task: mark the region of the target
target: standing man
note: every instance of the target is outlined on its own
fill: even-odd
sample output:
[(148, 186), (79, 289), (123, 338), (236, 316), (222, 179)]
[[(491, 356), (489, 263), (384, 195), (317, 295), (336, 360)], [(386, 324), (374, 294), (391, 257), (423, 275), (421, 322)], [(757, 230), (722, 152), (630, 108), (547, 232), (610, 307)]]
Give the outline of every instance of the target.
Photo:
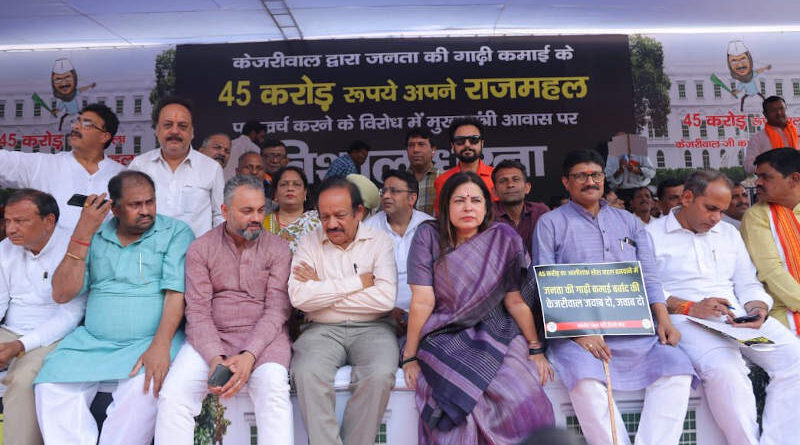
[[(292, 262), (292, 274), (289, 280), (289, 295), (294, 307), (304, 312), (310, 322), (301, 328), (301, 334), (294, 344), (291, 370), (304, 423), (308, 432), (310, 445), (369, 445), (373, 444), (395, 380), (399, 355), (394, 325), (388, 315), (394, 307), (397, 287), (397, 276), (392, 241), (389, 235), (360, 223), (364, 210), (358, 188), (344, 178), (335, 177), (323, 181), (318, 196), (318, 209), (322, 227), (308, 234), (300, 241)], [(352, 366), (352, 395), (345, 409), (341, 428), (336, 424), (334, 378), (338, 368), (347, 364)]]
[(770, 315), (788, 327), (792, 333), (800, 336), (800, 246), (800, 183), (800, 152), (791, 148), (780, 148), (764, 152), (756, 158), (756, 186), (758, 202), (744, 214), (740, 230), (753, 262), (758, 272), (758, 277), (775, 302)]
[(419, 185), (413, 175), (407, 171), (395, 170), (388, 170), (384, 177), (384, 184), (380, 192), (381, 211), (365, 221), (363, 225), (384, 231), (392, 237), (394, 244), (394, 255), (397, 268), (397, 295), (392, 317), (398, 325), (398, 332), (400, 337), (405, 335), (411, 298), (411, 289), (407, 282), (407, 263), (409, 250), (414, 236), (419, 225), (428, 220), (433, 220), (431, 216), (414, 208), (415, 202), (419, 193)]
[(346, 153), (342, 155), (331, 163), (329, 168), (326, 173), (325, 179), (333, 177), (346, 177), (351, 174), (360, 174), (360, 168), (367, 159), (370, 148), (364, 141), (356, 140), (349, 145)]
[(649, 157), (636, 154), (623, 154), (625, 155), (612, 156), (608, 157), (608, 161), (605, 169), (605, 173), (609, 186), (615, 189), (618, 196), (627, 202), (635, 191), (642, 187), (648, 186), (655, 175), (656, 171)]
[(732, 198), (729, 206), (725, 211), (721, 219), (739, 229), (741, 225), (741, 221), (745, 213), (750, 207), (750, 197), (748, 192), (741, 183), (734, 183), (732, 190)]
[(499, 201), (494, 203), (494, 220), (511, 225), (522, 238), (527, 252), (532, 256), (532, 244), (534, 229), (540, 216), (549, 211), (548, 207), (542, 203), (526, 201), (525, 197), (531, 192), (531, 184), (527, 176), (525, 167), (520, 161), (511, 159), (502, 161), (495, 167), (492, 173), (492, 178)]
[[(728, 444), (756, 445), (784, 443), (793, 434), (800, 416), (793, 407), (800, 394), (800, 341), (774, 318), (766, 319), (772, 300), (756, 277), (756, 273), (739, 232), (728, 224), (718, 224), (731, 200), (731, 181), (722, 173), (712, 170), (700, 170), (688, 175), (681, 205), (647, 227), (654, 244), (658, 274), (662, 280), (671, 320), (682, 334), (679, 346), (690, 358), (701, 380), (708, 405)], [(718, 321), (725, 320), (733, 326), (755, 329), (777, 343), (775, 347), (768, 350), (750, 348), (720, 334), (711, 332), (689, 320), (688, 316)], [(756, 412), (756, 403), (747, 365), (742, 356), (765, 370), (770, 376), (763, 418), (763, 433), (760, 438)], [(732, 319), (746, 315), (756, 316), (754, 321), (737, 323)]]
[[(570, 202), (540, 217), (534, 236), (534, 264), (569, 264), (640, 261), (650, 305), (657, 327), (654, 336), (595, 336), (551, 340), (548, 353), (553, 366), (569, 391), (569, 396), (589, 445), (606, 445), (612, 443), (608, 402), (603, 361), (608, 361), (613, 388), (624, 391), (647, 390), (635, 441), (636, 445), (677, 444), (681, 435), (694, 371), (688, 357), (675, 347), (681, 334), (671, 323), (656, 270), (651, 242), (643, 226), (629, 212), (611, 207), (601, 198), (603, 193), (604, 166), (602, 157), (594, 150), (580, 150), (567, 153), (562, 170), (562, 183), (570, 195)], [(613, 414), (621, 443), (629, 445), (628, 434), (616, 406)]]
[(90, 104), (85, 107), (72, 123), (68, 138), (72, 151), (63, 151), (57, 154), (27, 153), (0, 149), (0, 186), (12, 188), (31, 188), (52, 194), (59, 205), (60, 214), (58, 225), (70, 233), (74, 229), (80, 215), (80, 208), (66, 205), (73, 193), (86, 195), (106, 193), (108, 181), (114, 176), (126, 168), (104, 155), (104, 150), (110, 145), (117, 130), (119, 122), (116, 115), (104, 104)]
[(264, 163), (264, 192), (269, 200), (273, 195), (274, 177), (280, 169), (288, 165), (289, 161), (287, 147), (282, 141), (276, 140), (265, 140), (261, 149), (260, 153)]
[[(266, 135), (266, 126), (258, 121), (248, 121), (243, 125), (240, 136), (232, 140), (231, 145), (231, 158), (238, 160), (241, 155), (247, 152), (253, 152), (260, 153), (261, 147)], [(223, 174), (226, 181), (235, 175), (235, 165), (230, 165), (225, 168)]]
[(228, 135), (220, 132), (211, 134), (204, 139), (201, 146), (198, 150), (201, 153), (218, 162), (223, 169), (225, 168), (228, 163), (231, 153), (231, 141)]
[[(247, 390), (253, 403), (260, 444), (292, 445), (293, 441), (292, 407), (289, 396), (288, 368), (291, 354), (287, 323), (291, 308), (287, 292), (291, 255), (287, 242), (261, 228), (267, 206), (260, 178), (248, 176), (236, 176), (226, 183), (225, 200), (222, 209), (226, 221), (199, 238), (191, 245), (186, 256), (186, 341), (171, 368), (158, 401), (158, 415), (155, 438), (157, 444), (193, 445), (194, 417), (200, 414), (203, 399), (208, 392), (231, 398), (247, 384)], [(233, 371), (232, 377), (223, 386), (209, 386), (207, 379), (220, 364)]]
[(658, 207), (659, 205), (661, 215), (667, 215), (670, 210), (676, 206), (680, 205), (682, 192), (684, 188), (683, 181), (674, 178), (670, 178), (662, 181), (658, 184), (657, 189)]
[(419, 185), (419, 193), (415, 208), (429, 215), (434, 216), (434, 204), (436, 196), (436, 190), (434, 183), (437, 177), (442, 173), (440, 169), (436, 168), (433, 162), (433, 157), (436, 147), (432, 140), (432, 136), (428, 130), (420, 128), (416, 128), (409, 131), (406, 136), (406, 147), (409, 169), (413, 174)]
[(763, 130), (752, 135), (749, 140), (744, 161), (744, 167), (747, 173), (754, 173), (755, 169), (754, 162), (758, 155), (772, 149), (787, 147), (796, 149), (800, 148), (798, 144), (798, 136), (797, 129), (793, 123), (787, 119), (786, 110), (786, 104), (783, 98), (779, 96), (770, 96), (762, 102), (762, 110), (767, 122)]
[(69, 241), (69, 233), (56, 226), (60, 211), (52, 195), (32, 189), (22, 189), (13, 193), (8, 200), (6, 211), (8, 238), (0, 243), (0, 321), (0, 369), (9, 368), (1, 382), (7, 387), (2, 399), (5, 413), (3, 437), (5, 445), (39, 445), (43, 443), (36, 417), (33, 382), (47, 354), (55, 347), (57, 342), (76, 327), (83, 317), (86, 301), (85, 297), (81, 296), (61, 306), (52, 300), (52, 275), (65, 254)]
[[(45, 443), (72, 444), (96, 444), (98, 437), (98, 428), (89, 409), (101, 382), (117, 382), (99, 440), (100, 445), (115, 444), (147, 445), (153, 440), (158, 395), (172, 359), (183, 342), (184, 336), (178, 329), (183, 317), (184, 301), (184, 259), (187, 248), (194, 238), (190, 229), (185, 223), (156, 213), (155, 185), (146, 174), (136, 171), (125, 171), (112, 178), (108, 185), (110, 200), (104, 200), (105, 195), (90, 196), (73, 233), (66, 254), (53, 275), (53, 301), (65, 304), (80, 295), (88, 294), (85, 324), (68, 334), (48, 356), (35, 381), (37, 416)], [(115, 217), (103, 224), (110, 208)]]
[(237, 175), (243, 175), (252, 176), (261, 179), (264, 177), (264, 161), (259, 153), (251, 152), (246, 152), (239, 157), (236, 172)]
[(177, 97), (167, 97), (160, 102), (157, 110), (156, 135), (161, 148), (141, 154), (132, 161), (129, 168), (147, 173), (156, 184), (156, 192), (160, 214), (181, 220), (189, 225), (197, 237), (223, 221), (220, 209), (224, 184), (222, 170), (218, 163), (192, 149), (191, 142), (194, 136), (193, 121), (190, 102)]
[(445, 182), (454, 174), (461, 171), (471, 171), (479, 175), (489, 189), (492, 195), (493, 201), (497, 201), (492, 180), (492, 167), (483, 163), (484, 133), (483, 125), (477, 119), (470, 117), (454, 119), (448, 129), (451, 145), (451, 149), (459, 161), (457, 165), (438, 176), (434, 183), (436, 194), (434, 209), (438, 209), (438, 197)]

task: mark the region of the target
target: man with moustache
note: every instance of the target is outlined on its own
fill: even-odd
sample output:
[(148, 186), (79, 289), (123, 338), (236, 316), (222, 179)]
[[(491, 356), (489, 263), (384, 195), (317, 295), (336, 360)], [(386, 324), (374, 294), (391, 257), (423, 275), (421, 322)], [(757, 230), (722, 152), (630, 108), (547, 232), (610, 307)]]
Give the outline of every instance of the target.
[(745, 213), (750, 207), (750, 195), (741, 183), (735, 183), (731, 191), (732, 197), (729, 207), (725, 211), (721, 219), (739, 229), (740, 228), (742, 218)]
[(211, 134), (204, 139), (201, 146), (198, 150), (201, 153), (218, 162), (223, 169), (224, 169), (228, 162), (231, 154), (231, 141), (228, 135), (225, 133), (220, 132)]
[(520, 161), (511, 159), (502, 161), (493, 168), (492, 177), (499, 202), (494, 203), (494, 220), (511, 225), (522, 238), (526, 249), (532, 256), (532, 242), (534, 229), (539, 218), (550, 209), (545, 204), (537, 202), (526, 201), (525, 197), (531, 192), (531, 184), (527, 176), (525, 167)]
[(73, 193), (86, 195), (106, 193), (108, 182), (113, 176), (126, 169), (122, 165), (105, 156), (104, 151), (110, 144), (117, 131), (119, 122), (116, 115), (104, 104), (90, 104), (84, 107), (71, 125), (71, 129), (68, 138), (73, 151), (63, 151), (57, 154), (27, 153), (0, 149), (0, 186), (12, 188), (30, 188), (49, 193), (54, 196), (59, 206), (60, 214), (58, 225), (69, 233), (74, 229), (80, 215), (80, 208), (66, 205)]
[(273, 195), (273, 179), (280, 169), (288, 165), (289, 161), (287, 147), (282, 141), (276, 140), (264, 140), (260, 153), (264, 163), (264, 192), (269, 200)]
[(159, 205), (159, 212), (163, 215), (179, 219), (189, 225), (197, 237), (223, 221), (220, 208), (222, 201), (224, 183), (222, 170), (218, 163), (192, 149), (191, 144), (194, 134), (191, 106), (189, 102), (177, 97), (167, 97), (160, 102), (157, 108), (156, 135), (161, 148), (141, 154), (132, 161), (129, 168), (147, 173), (156, 184), (156, 195)]
[[(388, 234), (359, 222), (365, 212), (358, 188), (344, 177), (334, 177), (324, 180), (320, 188), (317, 207), (322, 226), (301, 238), (292, 261), (292, 274), (289, 280), (289, 296), (294, 307), (306, 313), (309, 323), (301, 327), (301, 334), (294, 344), (291, 371), (310, 445), (372, 445), (382, 419), (395, 379), (399, 355), (394, 326), (388, 315), (394, 307), (397, 288), (397, 276), (392, 240)], [(352, 394), (344, 411), (342, 425), (339, 429), (335, 411), (334, 378), (338, 368), (347, 364), (352, 366)]]
[(675, 178), (671, 178), (661, 181), (658, 185), (657, 189), (658, 207), (659, 205), (661, 215), (667, 215), (670, 210), (671, 209), (680, 204), (681, 198), (683, 191), (683, 181)]
[[(240, 136), (232, 140), (231, 151), (231, 155), (233, 159), (237, 159), (243, 154), (247, 152), (253, 152), (260, 153), (260, 148), (266, 136), (266, 126), (257, 120), (245, 122), (242, 128)], [(235, 175), (235, 165), (229, 165), (224, 169), (223, 173), (225, 180), (229, 179)]]
[(68, 232), (56, 226), (60, 211), (52, 195), (32, 189), (21, 189), (10, 195), (6, 209), (8, 238), (0, 244), (0, 364), (0, 369), (9, 368), (0, 381), (7, 387), (3, 395), (4, 421), (3, 441), (7, 445), (34, 445), (43, 443), (36, 416), (33, 388), (32, 384), (47, 354), (56, 346), (57, 342), (76, 327), (83, 317), (86, 300), (81, 296), (61, 306), (52, 300), (52, 275), (65, 253), (70, 240)]
[(635, 189), (629, 203), (629, 210), (645, 225), (649, 224), (654, 219), (651, 214), (651, 211), (655, 204), (653, 200), (652, 195), (648, 187), (640, 187)]
[[(792, 407), (800, 395), (800, 341), (774, 318), (766, 319), (772, 300), (756, 277), (756, 271), (738, 231), (729, 225), (719, 223), (731, 200), (732, 182), (723, 174), (714, 170), (698, 170), (687, 176), (680, 206), (647, 227), (655, 248), (657, 272), (662, 281), (672, 322), (682, 333), (679, 346), (690, 358), (702, 382), (706, 401), (728, 445), (780, 444), (792, 436), (800, 416)], [(752, 328), (777, 343), (768, 350), (747, 347), (732, 339), (710, 331), (689, 320), (687, 316), (730, 323), (732, 328)], [(760, 438), (756, 412), (756, 403), (745, 357), (770, 375)], [(755, 320), (738, 323), (733, 319), (746, 315), (756, 316)]]
[[(690, 361), (683, 352), (674, 347), (680, 339), (680, 333), (671, 323), (665, 302), (664, 295), (655, 267), (652, 244), (642, 224), (629, 212), (611, 207), (603, 199), (604, 162), (600, 154), (592, 150), (577, 150), (567, 154), (562, 167), (562, 183), (571, 197), (568, 203), (543, 215), (538, 221), (534, 236), (534, 264), (574, 264), (640, 261), (651, 310), (657, 325), (656, 336), (609, 336), (593, 335), (568, 339), (549, 340), (548, 354), (555, 369), (569, 391), (569, 396), (587, 442), (591, 445), (612, 444), (610, 422), (613, 415), (621, 444), (630, 444), (625, 426), (617, 408), (609, 413), (603, 361), (607, 361), (615, 390), (630, 391), (647, 390), (635, 441), (636, 445), (677, 444), (682, 432), (694, 371)], [(529, 284), (523, 291), (528, 295), (532, 288)], [(534, 269), (529, 269), (529, 277), (533, 277)]]
[(260, 179), (264, 177), (264, 163), (261, 154), (253, 152), (247, 152), (239, 157), (236, 172), (237, 175), (243, 175), (252, 176)]
[[(290, 358), (290, 344), (287, 322), (291, 309), (287, 289), (291, 260), (291, 253), (286, 242), (277, 236), (264, 231), (261, 225), (265, 215), (266, 203), (260, 177), (239, 175), (226, 182), (222, 211), (226, 221), (196, 240), (186, 254), (186, 341), (171, 368), (159, 397), (155, 444), (180, 445), (193, 445), (195, 417), (200, 414), (203, 399), (208, 392), (227, 398), (232, 397), (246, 386), (252, 401), (261, 444), (291, 445), (293, 441), (292, 407), (289, 397), (288, 369)], [(207, 379), (220, 364), (233, 371), (232, 377), (223, 386), (209, 386)]]
[(434, 204), (436, 196), (436, 190), (434, 183), (437, 177), (442, 173), (441, 169), (436, 168), (433, 162), (433, 156), (436, 150), (436, 145), (433, 143), (431, 134), (428, 130), (420, 128), (416, 128), (409, 131), (406, 136), (406, 147), (409, 169), (413, 174), (419, 185), (419, 193), (415, 208), (429, 215), (434, 216)]
[(482, 162), (482, 152), (484, 145), (484, 127), (477, 119), (470, 117), (454, 119), (449, 128), (449, 135), (451, 143), (451, 149), (459, 161), (458, 165), (448, 170), (437, 177), (434, 183), (436, 194), (434, 209), (438, 208), (438, 198), (445, 182), (454, 174), (461, 171), (471, 171), (479, 175), (490, 190), (493, 201), (497, 201), (492, 176), (493, 168)]
[(752, 135), (749, 140), (743, 165), (747, 173), (755, 173), (755, 167), (754, 162), (757, 156), (769, 150), (778, 148), (789, 147), (796, 149), (800, 148), (798, 144), (798, 136), (797, 129), (791, 120), (787, 119), (786, 110), (786, 104), (783, 98), (776, 96), (770, 96), (762, 102), (762, 110), (767, 122), (763, 130)]
[(395, 306), (391, 314), (398, 327), (398, 336), (403, 337), (406, 331), (411, 298), (411, 289), (407, 282), (407, 260), (412, 241), (418, 227), (424, 222), (433, 219), (431, 216), (414, 208), (419, 192), (419, 185), (413, 175), (407, 171), (395, 170), (388, 170), (384, 176), (384, 184), (380, 191), (381, 211), (365, 221), (363, 225), (382, 230), (393, 238), (395, 260), (397, 267), (397, 294)]
[(793, 334), (800, 336), (800, 247), (800, 175), (800, 152), (791, 148), (780, 148), (763, 153), (756, 158), (756, 186), (758, 203), (752, 206), (743, 216), (740, 230), (753, 262), (758, 272), (758, 277), (774, 301), (770, 314), (790, 329)]
[[(112, 178), (108, 183), (109, 200), (105, 200), (105, 194), (89, 196), (71, 238), (66, 254), (53, 275), (52, 298), (58, 303), (66, 303), (81, 295), (88, 295), (84, 324), (68, 334), (48, 356), (34, 383), (38, 420), (45, 443), (72, 444), (98, 444), (98, 429), (89, 408), (101, 382), (117, 382), (99, 440), (100, 445), (115, 444), (148, 445), (153, 439), (158, 395), (172, 360), (183, 342), (184, 334), (178, 329), (184, 314), (184, 256), (194, 237), (186, 223), (156, 213), (155, 183), (145, 174), (137, 171), (125, 171)], [(110, 209), (115, 217), (103, 223)]]

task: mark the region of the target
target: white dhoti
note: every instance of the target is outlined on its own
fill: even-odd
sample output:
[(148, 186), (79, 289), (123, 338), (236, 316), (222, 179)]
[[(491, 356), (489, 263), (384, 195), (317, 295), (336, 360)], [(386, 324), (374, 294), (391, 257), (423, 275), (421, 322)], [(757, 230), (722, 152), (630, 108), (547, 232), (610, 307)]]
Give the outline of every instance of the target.
[(157, 406), (157, 400), (152, 394), (152, 384), (148, 393), (144, 394), (144, 372), (133, 378), (118, 380), (116, 389), (112, 393), (113, 402), (107, 408), (105, 421), (98, 441), (98, 427), (90, 411), (90, 406), (98, 391), (100, 382), (76, 383), (40, 383), (35, 385), (36, 413), (45, 444), (64, 445), (149, 445), (153, 438)]
[[(208, 381), (209, 366), (199, 353), (187, 342), (182, 347), (175, 359), (166, 378), (158, 400), (158, 412), (155, 435), (155, 443), (166, 445), (192, 445), (194, 440), (195, 417), (200, 413), (203, 400), (208, 392)], [(253, 370), (248, 382), (241, 390), (248, 393), (253, 404), (259, 444), (292, 445), (294, 441), (292, 407), (289, 394), (288, 370), (278, 363), (266, 363)]]

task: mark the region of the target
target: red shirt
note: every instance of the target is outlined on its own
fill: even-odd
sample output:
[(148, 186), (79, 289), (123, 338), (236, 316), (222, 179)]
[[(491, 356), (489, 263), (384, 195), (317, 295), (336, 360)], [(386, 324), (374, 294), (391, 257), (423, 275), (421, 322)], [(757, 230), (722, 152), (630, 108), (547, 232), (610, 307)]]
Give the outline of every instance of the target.
[[(494, 186), (492, 178), (493, 167), (487, 165), (481, 160), (479, 160), (477, 172), (478, 176), (482, 179), (484, 183), (489, 189), (491, 195), (492, 201), (497, 202), (498, 199), (494, 191)], [(457, 166), (450, 169), (438, 176), (434, 183), (434, 185), (436, 192), (436, 197), (434, 203), (434, 210), (437, 215), (438, 213), (438, 202), (442, 187), (449, 178), (455, 174), (462, 171), (462, 165), (460, 162)]]

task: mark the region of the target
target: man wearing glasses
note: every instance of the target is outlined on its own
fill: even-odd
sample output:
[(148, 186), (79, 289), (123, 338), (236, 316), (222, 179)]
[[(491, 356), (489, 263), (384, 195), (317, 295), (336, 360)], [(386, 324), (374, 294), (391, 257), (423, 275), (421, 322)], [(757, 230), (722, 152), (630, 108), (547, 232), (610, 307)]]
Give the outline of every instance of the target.
[(273, 177), (280, 169), (288, 165), (289, 159), (286, 145), (281, 140), (265, 140), (260, 153), (264, 163), (264, 189), (266, 197), (268, 201), (268, 206), (272, 207), (273, 187)]
[(30, 188), (49, 193), (55, 197), (61, 213), (57, 225), (71, 232), (77, 223), (80, 213), (80, 208), (66, 205), (72, 194), (88, 195), (106, 193), (108, 181), (125, 167), (104, 155), (104, 151), (111, 143), (117, 131), (119, 122), (115, 114), (104, 104), (88, 104), (71, 122), (68, 141), (73, 151), (63, 151), (57, 154), (27, 153), (0, 149), (0, 186), (12, 188)]
[(436, 195), (434, 210), (438, 213), (438, 197), (445, 182), (455, 173), (463, 171), (472, 171), (479, 175), (491, 192), (493, 201), (497, 201), (492, 178), (493, 168), (482, 162), (482, 153), (484, 145), (483, 126), (478, 120), (470, 117), (454, 119), (449, 128), (449, 134), (452, 150), (459, 162), (456, 166), (439, 175), (434, 184)]

